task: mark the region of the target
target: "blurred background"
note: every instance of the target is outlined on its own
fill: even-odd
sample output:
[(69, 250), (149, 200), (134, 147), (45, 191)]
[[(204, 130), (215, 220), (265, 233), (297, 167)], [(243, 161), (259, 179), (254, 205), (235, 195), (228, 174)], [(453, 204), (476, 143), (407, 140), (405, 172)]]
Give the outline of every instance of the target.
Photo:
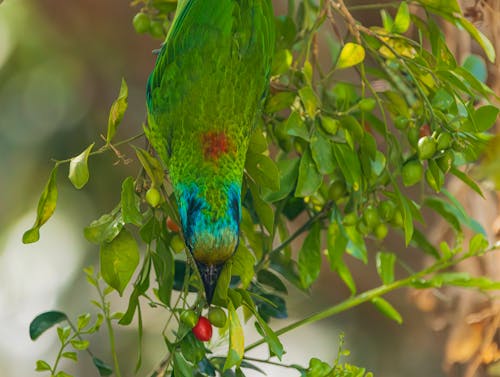
[[(51, 159), (63, 159), (77, 155), (93, 142), (101, 143), (100, 135), (106, 132), (109, 106), (117, 95), (122, 76), (129, 84), (129, 107), (116, 139), (124, 139), (140, 132), (145, 116), (145, 81), (154, 64), (152, 50), (158, 48), (162, 41), (135, 34), (131, 21), (137, 11), (121, 0), (98, 1), (6, 0), (0, 6), (0, 338), (0, 377), (24, 377), (38, 375), (34, 370), (36, 359), (53, 360), (58, 350), (56, 331), (49, 332), (33, 343), (28, 337), (29, 322), (39, 313), (49, 310), (62, 310), (72, 318), (84, 312), (95, 311), (89, 301), (96, 298), (96, 293), (86, 281), (82, 268), (98, 262), (98, 248), (85, 240), (82, 229), (101, 214), (110, 211), (119, 200), (121, 182), (127, 175), (135, 175), (138, 165), (134, 162), (112, 166), (118, 160), (111, 152), (90, 159), (91, 178), (83, 191), (76, 191), (65, 178), (67, 166), (62, 166), (58, 174), (59, 199), (54, 217), (42, 228), (40, 242), (24, 246), (21, 241), (23, 232), (32, 225), (39, 196), (53, 166)], [(396, 325), (367, 304), (335, 317), (300, 329), (284, 337), (285, 348), (289, 350), (284, 362), (306, 365), (311, 356), (333, 361), (337, 353), (339, 334), (345, 333), (345, 347), (352, 353), (345, 361), (365, 367), (380, 377), (443, 377), (442, 365), (443, 334), (431, 331), (425, 316), (415, 308), (406, 291), (388, 296), (404, 317), (403, 325)], [(274, 321), (271, 325), (276, 328), (347, 298), (349, 293), (337, 277), (325, 269), (310, 297), (291, 288), (288, 320)], [(164, 355), (165, 349), (160, 333), (164, 318), (159, 309), (144, 312), (145, 333), (143, 366), (137, 375), (145, 376)], [(117, 340), (124, 376), (134, 376), (137, 336), (132, 328), (118, 328)], [(359, 292), (379, 284), (372, 259), (368, 267), (353, 261), (351, 266), (357, 275)], [(91, 348), (96, 355), (111, 364), (105, 327), (99, 335), (91, 338)], [(63, 368), (77, 376), (98, 376), (85, 353), (80, 353), (81, 361)], [(270, 376), (294, 376), (294, 371), (263, 366)], [(114, 311), (125, 311), (127, 302), (114, 296)], [(252, 354), (266, 357), (267, 349), (262, 346)], [(125, 147), (119, 151), (133, 159), (133, 151)], [(259, 338), (248, 326), (248, 341)], [(285, 9), (280, 0), (275, 5), (277, 15)], [(365, 14), (379, 24), (378, 12)], [(408, 262), (419, 266), (419, 253), (415, 253), (415, 259)], [(136, 145), (143, 146), (145, 140), (137, 140)], [(259, 375), (252, 371), (249, 376)]]

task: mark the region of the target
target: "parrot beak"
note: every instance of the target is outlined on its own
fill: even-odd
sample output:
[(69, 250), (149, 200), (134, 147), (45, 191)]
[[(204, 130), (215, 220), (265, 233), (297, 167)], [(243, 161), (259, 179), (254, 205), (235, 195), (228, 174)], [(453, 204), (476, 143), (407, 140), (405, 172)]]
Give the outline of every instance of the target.
[(205, 289), (206, 298), (208, 303), (211, 304), (215, 291), (217, 284), (217, 282), (224, 265), (224, 263), (216, 265), (208, 265), (201, 262), (196, 261), (197, 266)]

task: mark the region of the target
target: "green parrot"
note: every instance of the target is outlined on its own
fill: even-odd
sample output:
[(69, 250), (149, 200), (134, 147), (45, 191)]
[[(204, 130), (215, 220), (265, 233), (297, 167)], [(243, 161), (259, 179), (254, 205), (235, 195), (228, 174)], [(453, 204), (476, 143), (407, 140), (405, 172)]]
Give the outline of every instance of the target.
[(233, 254), (238, 246), (241, 215), (241, 191), (245, 159), (250, 137), (268, 90), (271, 65), (275, 41), (274, 30), (274, 19), (271, 0), (180, 0), (171, 28), (159, 53), (155, 67), (148, 80), (146, 93), (148, 112), (147, 137), (167, 168), (177, 202), (184, 239), (187, 247), (195, 261), (204, 285), (207, 302), (211, 303), (217, 282), (224, 264)]

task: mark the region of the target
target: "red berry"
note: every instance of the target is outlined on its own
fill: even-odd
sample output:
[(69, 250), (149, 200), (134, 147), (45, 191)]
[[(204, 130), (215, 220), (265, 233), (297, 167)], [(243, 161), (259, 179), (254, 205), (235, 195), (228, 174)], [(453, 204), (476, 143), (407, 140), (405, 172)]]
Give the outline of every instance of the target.
[(169, 217), (168, 217), (166, 221), (166, 225), (169, 230), (175, 233), (178, 233), (180, 230), (179, 226)]
[(197, 339), (203, 342), (209, 341), (211, 339), (212, 335), (212, 326), (208, 319), (206, 317), (200, 316), (198, 320), (198, 322), (192, 329), (193, 334), (194, 334)]
[(431, 135), (431, 131), (429, 125), (427, 124), (425, 124), (421, 126), (419, 132), (419, 137), (421, 138), (426, 136), (430, 136)]

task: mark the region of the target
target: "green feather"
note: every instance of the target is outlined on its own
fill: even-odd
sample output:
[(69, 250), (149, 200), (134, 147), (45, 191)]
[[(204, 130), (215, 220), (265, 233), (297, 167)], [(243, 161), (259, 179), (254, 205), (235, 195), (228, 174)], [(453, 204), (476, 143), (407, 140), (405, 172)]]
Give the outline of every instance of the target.
[[(230, 257), (237, 242), (237, 226), (231, 226), (233, 236), (227, 236), (230, 200), (228, 195), (237, 187), (241, 190), (245, 157), (250, 135), (260, 111), (268, 87), (271, 62), (274, 46), (274, 20), (270, 0), (184, 0), (179, 2), (178, 9), (165, 42), (161, 49), (154, 69), (148, 80), (147, 94), (148, 120), (147, 137), (167, 167), (181, 212), (188, 204), (182, 202), (184, 197), (191, 197), (184, 192), (194, 187), (198, 199), (204, 202), (199, 224), (194, 224), (194, 236), (202, 247), (201, 255), (217, 255), (214, 260), (225, 260)], [(196, 237), (203, 232), (213, 234)], [(213, 139), (214, 148), (207, 141)], [(195, 257), (198, 250), (193, 250)]]

